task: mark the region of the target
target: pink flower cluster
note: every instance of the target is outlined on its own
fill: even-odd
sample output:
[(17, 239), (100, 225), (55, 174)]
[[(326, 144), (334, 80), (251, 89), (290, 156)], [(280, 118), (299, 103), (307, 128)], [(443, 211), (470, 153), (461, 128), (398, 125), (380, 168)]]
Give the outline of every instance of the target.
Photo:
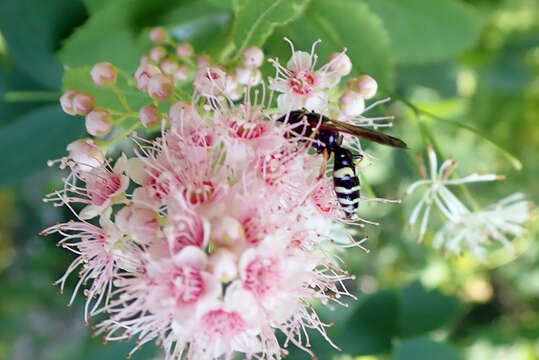
[[(129, 356), (147, 342), (156, 342), (163, 348), (167, 359), (229, 359), (238, 351), (248, 358), (281, 359), (289, 342), (311, 353), (307, 329), (317, 330), (326, 338), (325, 325), (315, 313), (313, 303), (340, 302), (341, 295), (351, 296), (343, 283), (354, 277), (341, 268), (335, 249), (361, 245), (343, 225), (350, 222), (339, 206), (330, 178), (318, 176), (322, 159), (309, 153), (309, 139), (285, 136), (291, 129), (291, 125), (277, 121), (265, 100), (265, 86), (262, 91), (253, 89), (261, 80), (258, 69), (264, 57), (259, 48), (249, 48), (243, 52), (241, 63), (230, 72), (207, 63), (193, 74), (194, 100), (157, 103), (172, 97), (178, 80), (176, 71), (168, 71), (159, 45), (145, 58), (135, 75), (136, 87), (156, 101), (138, 111), (142, 127), (162, 123), (158, 138), (150, 140), (133, 135), (137, 150), (130, 156), (122, 154), (115, 161), (109, 160), (101, 140), (81, 139), (68, 145), (69, 155), (59, 161), (61, 167), (70, 169), (62, 188), (45, 198), (58, 206), (68, 206), (77, 219), (49, 227), (43, 234), (58, 234), (62, 237), (58, 244), (76, 254), (76, 258), (56, 284), (63, 290), (68, 276), (76, 270), (80, 277), (70, 301), (81, 291), (86, 298), (85, 320), (96, 317), (95, 332), (107, 341), (137, 339)], [(352, 67), (345, 54), (334, 55), (321, 71), (314, 71), (313, 54), (294, 52), (285, 78), (272, 79), (270, 89), (281, 92), (279, 106), (286, 103), (288, 108), (280, 114), (312, 104), (327, 105), (324, 89), (334, 86)], [(113, 86), (116, 72), (110, 64), (102, 63), (90, 73), (97, 86)], [(162, 45), (170, 41), (163, 28), (155, 28), (150, 35), (153, 41)], [(190, 57), (193, 50), (184, 43), (176, 47), (177, 57)], [(63, 97), (62, 105), (78, 97), (74, 91)], [(276, 332), (284, 334), (284, 344), (277, 341)], [(242, 101), (234, 102), (234, 91), (238, 91)], [(243, 85), (231, 89), (231, 80)], [(166, 103), (168, 114), (159, 112)]]

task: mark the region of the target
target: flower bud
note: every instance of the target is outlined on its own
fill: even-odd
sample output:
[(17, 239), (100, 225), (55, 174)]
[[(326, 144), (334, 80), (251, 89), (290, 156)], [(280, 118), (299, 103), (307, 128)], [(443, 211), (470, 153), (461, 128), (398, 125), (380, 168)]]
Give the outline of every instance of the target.
[(155, 105), (151, 104), (143, 107), (139, 110), (139, 117), (142, 124), (145, 128), (147, 128), (154, 125), (159, 123), (161, 119), (161, 115), (158, 109)]
[(242, 89), (237, 80), (236, 77), (229, 74), (227, 74), (226, 78), (226, 82), (224, 94), (229, 98), (234, 101), (239, 100), (243, 94)]
[(202, 54), (204, 55), (199, 55), (196, 59), (197, 66), (198, 68), (202, 68), (209, 67), (210, 65), (210, 59), (208, 55)]
[(236, 260), (235, 255), (231, 252), (225, 249), (219, 249), (210, 256), (209, 261), (209, 267), (214, 276), (215, 276), (222, 282), (228, 282), (233, 280), (237, 275), (237, 271)]
[(176, 54), (181, 58), (187, 58), (192, 56), (194, 52), (193, 48), (191, 44), (186, 42), (184, 42), (177, 45), (176, 50)]
[(145, 64), (140, 65), (135, 73), (136, 87), (141, 91), (146, 91), (148, 82), (152, 76), (156, 75), (161, 74), (161, 70), (156, 66), (152, 64), (148, 63), (143, 63)]
[(73, 98), (79, 93), (75, 90), (69, 90), (63, 94), (60, 98), (60, 103), (62, 108), (64, 112), (70, 115), (76, 115), (76, 113), (74, 109), (73, 108)]
[(332, 53), (328, 60), (330, 70), (337, 72), (341, 76), (345, 76), (350, 73), (352, 68), (352, 64), (350, 58), (346, 54), (342, 53)]
[(224, 216), (214, 220), (212, 220), (211, 226), (211, 241), (218, 245), (226, 247), (227, 246), (232, 246), (236, 245), (245, 240), (245, 235), (244, 230), (242, 226), (235, 218), (228, 216)]
[(160, 63), (165, 57), (167, 54), (166, 50), (163, 47), (159, 46), (151, 49), (149, 53), (149, 58), (156, 63)]
[(97, 109), (89, 112), (86, 116), (85, 121), (85, 125), (88, 133), (94, 136), (103, 136), (109, 133), (112, 128), (112, 118), (109, 112), (105, 110), (101, 109)]
[(68, 144), (67, 149), (70, 158), (77, 163), (81, 171), (90, 171), (95, 168), (100, 167), (104, 163), (105, 157), (103, 153), (100, 148), (96, 145), (92, 139), (80, 139)]
[(81, 115), (85, 115), (89, 113), (94, 107), (95, 106), (95, 102), (92, 96), (88, 94), (82, 93), (77, 93), (74, 97), (72, 102), (73, 106), (73, 110), (78, 114)]
[(188, 79), (189, 77), (189, 67), (185, 66), (180, 66), (173, 76), (175, 81), (184, 81)]
[(100, 62), (94, 66), (90, 72), (90, 77), (91, 75), (92, 80), (96, 85), (100, 87), (104, 87), (113, 85), (116, 81), (117, 74), (117, 70), (115, 66), (114, 66), (108, 62)]
[(195, 89), (201, 96), (210, 97), (215, 97), (221, 94), (225, 90), (226, 80), (226, 73), (222, 70), (215, 67), (211, 68), (209, 67), (199, 69), (195, 75), (193, 83)]
[(238, 83), (244, 85), (251, 86), (255, 86), (259, 84), (262, 78), (260, 70), (256, 68), (248, 68), (236, 67), (236, 75)]
[(367, 75), (362, 75), (361, 77), (349, 79), (347, 83), (347, 87), (351, 90), (355, 91), (361, 94), (366, 99), (370, 99), (376, 95), (377, 89), (377, 82), (371, 77)]
[(164, 27), (158, 26), (160, 27), (155, 27), (150, 31), (149, 36), (150, 39), (153, 43), (158, 44), (163, 44), (166, 40), (168, 36), (166, 29)]
[(364, 98), (362, 95), (353, 91), (347, 90), (341, 96), (339, 100), (339, 105), (341, 110), (345, 115), (350, 116), (358, 116), (363, 112), (365, 107)]
[(178, 71), (179, 67), (178, 63), (173, 60), (169, 58), (167, 58), (162, 62), (160, 67), (164, 74), (169, 75), (173, 75)]
[(263, 62), (264, 56), (263, 52), (259, 47), (253, 46), (242, 51), (242, 57), (243, 65), (248, 68), (257, 68), (261, 66)]
[(183, 121), (188, 124), (193, 124), (200, 121), (200, 115), (197, 110), (197, 109), (192, 103), (183, 101), (178, 101), (171, 105), (169, 112), (169, 116), (171, 123), (172, 127), (181, 127)]
[(161, 74), (153, 75), (148, 82), (147, 86), (147, 90), (148, 94), (152, 99), (160, 101), (168, 99), (171, 96), (174, 89), (174, 84), (172, 80), (168, 77)]

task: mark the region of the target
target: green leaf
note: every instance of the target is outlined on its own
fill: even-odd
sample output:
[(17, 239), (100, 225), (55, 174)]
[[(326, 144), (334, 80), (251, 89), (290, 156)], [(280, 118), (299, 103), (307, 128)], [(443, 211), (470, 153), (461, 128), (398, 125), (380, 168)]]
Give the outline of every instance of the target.
[(361, 355), (385, 353), (391, 351), (392, 341), (392, 337), (396, 335), (397, 331), (398, 305), (397, 295), (391, 291), (383, 291), (360, 299), (360, 303), (353, 314), (345, 325), (340, 328), (342, 332), (335, 341), (342, 347), (344, 353), (352, 354), (356, 356)]
[(90, 14), (93, 14), (101, 10), (107, 6), (109, 4), (113, 3), (113, 1), (107, 0), (83, 0), (83, 2), (86, 8)]
[(77, 25), (85, 19), (85, 10), (81, 1), (75, 0), (51, 0), (47, 1), (33, 0), (0, 0), (0, 29), (7, 43), (8, 52), (14, 63), (36, 81), (47, 88), (58, 89), (61, 83), (62, 68), (54, 56), (54, 52), (62, 39)]
[(72, 141), (84, 135), (84, 123), (81, 118), (69, 116), (62, 112), (61, 108), (56, 104), (39, 108), (20, 117), (13, 123), (3, 128), (0, 132), (0, 152), (5, 155), (0, 165), (0, 185), (16, 182), (23, 177), (46, 167), (47, 160), (59, 158), (65, 154), (67, 144)]
[(152, 22), (162, 14), (179, 5), (181, 1), (172, 1), (161, 0), (157, 1), (135, 0), (118, 0), (95, 12), (91, 18), (83, 25), (77, 29), (71, 37), (65, 41), (64, 45), (59, 54), (61, 61), (72, 67), (91, 65), (101, 61), (108, 61), (129, 72), (133, 72), (139, 64), (140, 57), (145, 50), (138, 40), (137, 34), (143, 28), (148, 26), (157, 25)]
[(460, 306), (459, 302), (456, 298), (447, 296), (435, 291), (426, 291), (419, 282), (415, 282), (402, 289), (399, 298), (399, 315), (398, 319), (399, 325), (399, 335), (405, 337), (418, 335), (438, 328), (452, 320), (458, 313)]
[(398, 62), (404, 64), (428, 62), (449, 58), (470, 47), (478, 41), (481, 28), (481, 19), (474, 9), (460, 1), (448, 0), (433, 1), (429, 0), (363, 0), (370, 5), (371, 10), (381, 18), (389, 33), (392, 44), (392, 49)]
[(342, 51), (345, 47), (357, 72), (369, 74), (375, 78), (383, 88), (391, 88), (394, 66), (392, 51), (387, 33), (380, 19), (362, 3), (340, 0), (327, 1), (323, 0), (315, 0), (311, 5), (306, 14), (306, 20), (312, 23), (316, 28), (320, 38), (330, 43), (335, 51)]
[(452, 346), (444, 342), (437, 342), (424, 338), (406, 340), (397, 345), (396, 349), (392, 358), (394, 360), (410, 360), (425, 359), (448, 360), (459, 360), (460, 356)]
[(243, 5), (237, 12), (233, 26), (232, 35), (238, 54), (246, 47), (250, 45), (258, 46), (262, 46), (266, 40), (272, 33), (275, 27), (281, 25), (285, 25), (299, 16), (304, 10), (310, 0), (250, 0)]
[[(75, 89), (92, 95), (95, 99), (96, 107), (106, 108), (118, 111), (125, 111), (120, 101), (113, 92), (111, 88), (105, 87), (98, 87), (91, 81), (90, 74), (91, 67), (81, 67), (79, 68), (70, 68), (66, 69), (63, 80), (63, 87), (64, 91), (71, 89)], [(117, 86), (119, 90), (126, 98), (132, 109), (136, 111), (141, 107), (153, 101), (145, 94), (137, 90), (135, 86), (127, 83), (124, 77), (118, 76)]]

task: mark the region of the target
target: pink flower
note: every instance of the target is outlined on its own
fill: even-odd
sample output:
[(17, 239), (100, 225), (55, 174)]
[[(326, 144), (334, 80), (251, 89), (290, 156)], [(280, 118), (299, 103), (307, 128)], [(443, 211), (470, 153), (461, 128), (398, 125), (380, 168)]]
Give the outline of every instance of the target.
[(197, 93), (204, 97), (215, 97), (221, 94), (225, 90), (226, 86), (226, 73), (222, 70), (218, 68), (214, 67), (202, 67), (195, 75), (193, 85)]
[(318, 41), (314, 43), (310, 54), (302, 51), (295, 51), (293, 45), (287, 38), (284, 39), (290, 43), (292, 51), (292, 55), (287, 64), (286, 68), (280, 65), (276, 59), (270, 59), (276, 69), (276, 74), (275, 78), (270, 78), (270, 89), (274, 90), (281, 93), (277, 99), (279, 110), (283, 113), (298, 109), (305, 108), (320, 113), (327, 113), (328, 97), (324, 90), (333, 87), (337, 83), (340, 78), (339, 69), (332, 70), (333, 64), (339, 60), (338, 56), (318, 70), (315, 70), (317, 57), (314, 53), (315, 48)]

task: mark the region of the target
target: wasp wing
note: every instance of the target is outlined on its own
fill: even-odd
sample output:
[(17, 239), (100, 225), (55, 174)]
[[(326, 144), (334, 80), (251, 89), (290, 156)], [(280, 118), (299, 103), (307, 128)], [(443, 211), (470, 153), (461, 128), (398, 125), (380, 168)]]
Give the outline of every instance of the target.
[(367, 128), (329, 119), (324, 116), (324, 120), (319, 128), (324, 129), (338, 131), (346, 133), (385, 145), (406, 149), (407, 145), (401, 140), (397, 138), (383, 133), (378, 131)]

